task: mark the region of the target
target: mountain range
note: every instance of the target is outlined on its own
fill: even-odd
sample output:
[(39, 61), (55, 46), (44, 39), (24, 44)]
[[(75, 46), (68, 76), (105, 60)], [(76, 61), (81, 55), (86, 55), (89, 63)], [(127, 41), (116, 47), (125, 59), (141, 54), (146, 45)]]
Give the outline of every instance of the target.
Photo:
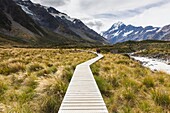
[(60, 45), (73, 46), (82, 45), (80, 46), (102, 45), (108, 44), (107, 40), (93, 30), (87, 27), (82, 21), (78, 19), (72, 18), (66, 14), (59, 11), (52, 7), (48, 7), (37, 4), (34, 3), (29, 0), (0, 0), (0, 45), (10, 45), (41, 46), (56, 46)]
[(72, 18), (66, 14), (59, 11), (52, 7), (47, 7), (40, 4), (33, 3), (29, 0), (0, 0), (0, 46), (8, 45), (11, 46), (45, 47), (64, 46), (68, 47), (79, 46), (87, 46), (106, 45), (110, 43), (113, 44), (127, 41), (131, 40), (135, 41), (148, 40), (161, 40), (170, 41), (170, 24), (163, 27), (158, 27), (148, 26), (144, 27), (140, 26), (138, 27), (131, 25), (125, 25), (124, 23), (120, 22), (113, 24), (111, 28), (104, 32), (100, 35), (96, 32), (85, 25), (80, 19)]
[(161, 28), (159, 27), (148, 26), (144, 27), (140, 26), (138, 27), (131, 25), (126, 25), (122, 22), (118, 22), (114, 24), (113, 24), (111, 28), (106, 31), (102, 33), (102, 36), (106, 38), (109, 42), (113, 44), (121, 42), (129, 41), (130, 40), (134, 41), (149, 40), (161, 40), (170, 41), (170, 25), (167, 25)]

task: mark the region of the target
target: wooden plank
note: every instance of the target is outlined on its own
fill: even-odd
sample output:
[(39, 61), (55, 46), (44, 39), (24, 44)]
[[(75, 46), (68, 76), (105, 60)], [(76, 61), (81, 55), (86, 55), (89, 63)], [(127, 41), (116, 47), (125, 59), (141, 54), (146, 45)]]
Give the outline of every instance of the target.
[(90, 68), (90, 65), (97, 61), (103, 57), (103, 55), (95, 53), (95, 54), (99, 55), (97, 57), (83, 63), (78, 65), (77, 66), (74, 72), (73, 76), (71, 80), (64, 98), (58, 113), (108, 113), (108, 111), (102, 97), (98, 87), (96, 83)]

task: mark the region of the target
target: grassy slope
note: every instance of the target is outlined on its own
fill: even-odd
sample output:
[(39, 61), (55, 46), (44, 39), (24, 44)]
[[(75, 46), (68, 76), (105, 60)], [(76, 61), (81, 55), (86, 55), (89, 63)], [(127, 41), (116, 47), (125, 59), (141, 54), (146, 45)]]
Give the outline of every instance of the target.
[(106, 53), (108, 54), (104, 54), (105, 57), (94, 65), (92, 65), (92, 69), (96, 80), (100, 90), (103, 96), (109, 111), (109, 113), (143, 113), (147, 112), (151, 113), (159, 113), (168, 112), (170, 109), (170, 75), (167, 74), (162, 72), (152, 72), (147, 68), (143, 67), (137, 62), (130, 59), (126, 56), (116, 54), (112, 54)]
[(78, 51), (71, 49), (0, 49), (0, 61), (1, 59), (0, 66), (0, 112), (21, 113), (57, 113), (66, 90), (76, 65), (89, 59), (95, 55), (87, 53)]

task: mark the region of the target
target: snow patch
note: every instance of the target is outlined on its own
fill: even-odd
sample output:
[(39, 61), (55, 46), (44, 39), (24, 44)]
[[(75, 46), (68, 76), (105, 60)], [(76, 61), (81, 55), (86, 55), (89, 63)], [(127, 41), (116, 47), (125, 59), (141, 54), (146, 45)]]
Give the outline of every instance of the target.
[(68, 20), (75, 23), (74, 21), (75, 19), (68, 16), (64, 14), (60, 13), (59, 14), (53, 13), (49, 13), (53, 16), (56, 17), (56, 16), (61, 18), (62, 20), (63, 18), (63, 17)]
[(73, 21), (74, 24), (76, 24), (75, 18)]
[(122, 24), (123, 26), (123, 22), (118, 22), (112, 25), (116, 28), (117, 28), (121, 26)]
[(162, 30), (162, 29), (163, 28), (158, 28), (160, 29), (155, 32), (158, 33)]
[(138, 34), (140, 32), (138, 31), (133, 34)]
[(157, 29), (158, 28), (153, 28), (155, 29), (146, 30), (146, 32), (151, 32)]
[(50, 7), (45, 6), (41, 6), (48, 12), (48, 8)]
[(109, 31), (108, 33), (110, 33), (114, 32), (114, 31), (119, 29), (118, 26), (114, 28)]
[(126, 32), (122, 35), (124, 36), (127, 36), (133, 32), (133, 30), (132, 30), (128, 32)]
[(118, 22), (114, 24), (113, 23), (112, 29), (108, 32), (110, 33), (114, 31), (119, 29), (119, 27), (123, 25), (123, 22)]
[(117, 31), (117, 32), (112, 35), (114, 36), (118, 36), (119, 35), (121, 31)]
[(28, 7), (18, 4), (20, 7), (21, 5), (22, 10), (26, 13), (30, 15), (34, 15), (31, 10), (28, 9)]

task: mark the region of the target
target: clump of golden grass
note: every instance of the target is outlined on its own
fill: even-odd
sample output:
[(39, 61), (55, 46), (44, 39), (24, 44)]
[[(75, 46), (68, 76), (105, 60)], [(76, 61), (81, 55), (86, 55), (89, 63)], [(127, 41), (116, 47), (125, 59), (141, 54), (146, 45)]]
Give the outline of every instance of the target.
[(91, 66), (93, 72), (95, 76), (96, 81), (103, 96), (107, 106), (110, 113), (135, 112), (133, 113), (140, 112), (166, 112), (170, 111), (170, 75), (162, 72), (153, 72), (147, 68), (144, 67), (139, 63), (133, 60), (126, 56), (117, 54), (104, 54), (105, 57), (96, 63)]
[(0, 49), (0, 61), (1, 59), (0, 66), (0, 108), (0, 112), (21, 113), (57, 113), (71, 78), (76, 65), (89, 59), (94, 57), (95, 55), (86, 52), (82, 52), (78, 50), (70, 49), (16, 49)]

